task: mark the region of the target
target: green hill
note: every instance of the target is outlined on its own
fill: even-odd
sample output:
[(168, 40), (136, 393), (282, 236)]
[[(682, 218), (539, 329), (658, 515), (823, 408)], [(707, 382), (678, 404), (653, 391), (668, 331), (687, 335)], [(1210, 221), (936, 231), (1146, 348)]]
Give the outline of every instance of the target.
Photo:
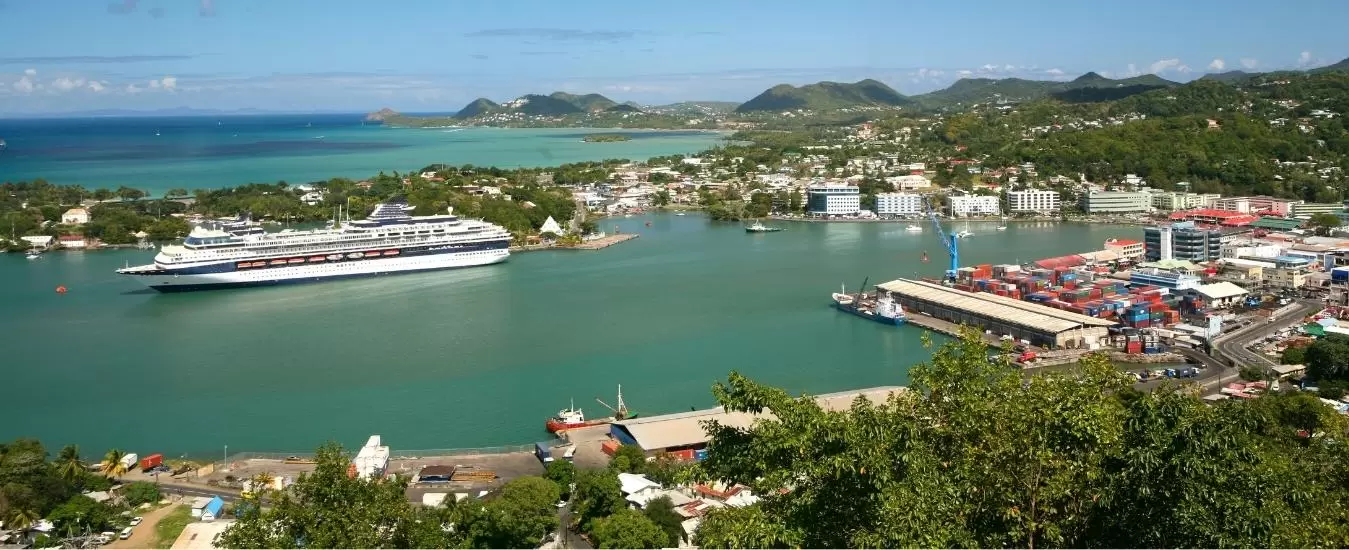
[(594, 112), (603, 111), (617, 105), (617, 103), (602, 95), (593, 93), (582, 95), (576, 95), (558, 91), (553, 93), (549, 97), (569, 103), (584, 111)]
[(913, 104), (913, 100), (900, 94), (888, 86), (876, 80), (867, 79), (854, 83), (821, 82), (797, 87), (785, 84), (773, 87), (737, 107), (735, 112), (744, 113), (763, 111), (778, 111), (800, 109), (825, 110), (863, 106), (903, 106)]
[(1178, 84), (1153, 75), (1144, 75), (1121, 79), (1111, 79), (1094, 72), (1089, 72), (1069, 82), (1007, 78), (1002, 79), (974, 78), (960, 79), (948, 88), (913, 97), (926, 107), (936, 108), (996, 101), (1028, 101), (1050, 97), (1072, 103), (1111, 101), (1161, 88), (1172, 87)]
[(1234, 70), (1221, 73), (1212, 73), (1204, 75), (1200, 80), (1208, 80), (1232, 84), (1244, 82), (1261, 73), (1251, 73), (1239, 70)]
[(485, 98), (478, 98), (473, 101), (456, 113), (455, 118), (471, 118), (502, 110), (502, 106), (492, 101)]
[(1339, 72), (1349, 72), (1349, 57), (1334, 64), (1328, 66), (1312, 69), (1308, 72), (1312, 73)]
[(623, 113), (639, 113), (643, 111), (639, 108), (631, 104), (626, 103), (622, 104), (618, 104), (607, 108), (603, 110), (604, 112)]
[(528, 115), (557, 116), (586, 112), (582, 108), (568, 101), (550, 96), (532, 94), (528, 94), (517, 100), (525, 102), (511, 109)]
[(703, 115), (712, 114), (723, 114), (733, 112), (740, 104), (735, 102), (713, 101), (691, 101), (650, 107), (650, 111), (673, 114)]

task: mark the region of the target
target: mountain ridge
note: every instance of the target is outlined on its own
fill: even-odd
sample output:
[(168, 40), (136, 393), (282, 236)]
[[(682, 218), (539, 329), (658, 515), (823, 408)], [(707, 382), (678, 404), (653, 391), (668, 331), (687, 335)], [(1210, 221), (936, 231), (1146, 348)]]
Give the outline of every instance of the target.
[(803, 109), (821, 110), (862, 106), (887, 106), (896, 107), (910, 105), (913, 101), (882, 82), (872, 79), (866, 79), (853, 83), (845, 83), (826, 81), (803, 85), (798, 87), (787, 84), (780, 84), (772, 87), (738, 106), (734, 112), (741, 113)]

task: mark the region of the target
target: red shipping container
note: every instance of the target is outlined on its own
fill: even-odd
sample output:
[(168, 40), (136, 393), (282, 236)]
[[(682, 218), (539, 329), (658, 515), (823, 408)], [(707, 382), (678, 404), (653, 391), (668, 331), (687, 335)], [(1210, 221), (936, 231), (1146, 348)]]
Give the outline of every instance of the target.
[(147, 470), (162, 465), (163, 461), (163, 457), (162, 454), (156, 453), (141, 459), (140, 466), (142, 470)]
[(1134, 327), (1137, 328), (1147, 328), (1151, 326), (1151, 322), (1148, 320), (1142, 320), (1135, 322)]
[(602, 450), (606, 455), (613, 456), (615, 455), (617, 450), (620, 445), (616, 440), (607, 440), (602, 443)]
[(1126, 346), (1126, 353), (1133, 354), (1142, 353), (1142, 343), (1137, 341), (1132, 342), (1128, 342)]

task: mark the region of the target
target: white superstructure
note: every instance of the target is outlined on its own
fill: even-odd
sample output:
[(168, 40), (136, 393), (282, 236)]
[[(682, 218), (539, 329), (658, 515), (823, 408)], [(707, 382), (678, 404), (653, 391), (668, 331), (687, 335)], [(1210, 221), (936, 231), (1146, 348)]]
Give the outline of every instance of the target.
[(181, 245), (167, 245), (155, 256), (153, 264), (118, 269), (118, 273), (139, 277), (147, 286), (162, 291), (181, 291), (265, 285), (486, 265), (503, 261), (509, 256), (510, 233), (500, 226), (479, 220), (462, 220), (453, 215), (410, 216), (411, 207), (399, 199), (378, 205), (368, 219), (343, 223), (332, 229), (263, 233), (251, 230), (229, 231), (196, 227)]

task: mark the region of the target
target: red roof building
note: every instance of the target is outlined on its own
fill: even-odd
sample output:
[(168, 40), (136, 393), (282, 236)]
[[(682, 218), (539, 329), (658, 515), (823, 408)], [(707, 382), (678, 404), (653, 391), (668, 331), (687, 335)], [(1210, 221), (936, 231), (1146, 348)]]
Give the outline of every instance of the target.
[(1174, 221), (1193, 221), (1197, 223), (1227, 227), (1244, 227), (1260, 219), (1259, 215), (1247, 214), (1235, 211), (1201, 208), (1176, 212), (1170, 215), (1170, 219)]

